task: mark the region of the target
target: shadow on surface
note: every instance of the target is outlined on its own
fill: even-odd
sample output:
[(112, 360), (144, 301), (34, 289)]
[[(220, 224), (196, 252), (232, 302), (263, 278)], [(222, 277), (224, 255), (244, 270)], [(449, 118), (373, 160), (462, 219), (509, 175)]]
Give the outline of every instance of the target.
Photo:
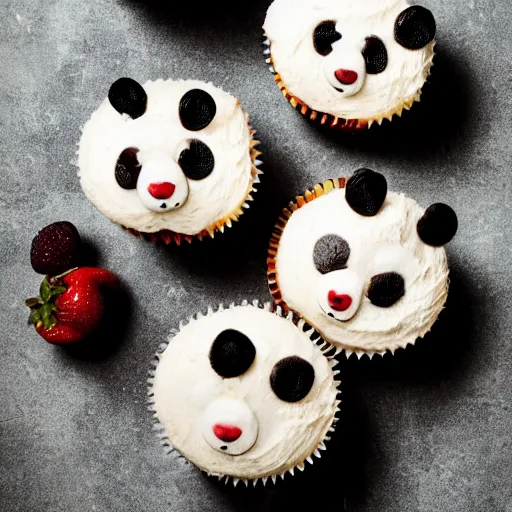
[(381, 126), (375, 124), (367, 131), (354, 134), (345, 134), (319, 126), (319, 130), (329, 141), (338, 143), (346, 150), (352, 150), (374, 156), (388, 155), (420, 161), (431, 160), (440, 154), (448, 152), (452, 146), (460, 143), (464, 133), (471, 129), (471, 100), (469, 88), (471, 81), (468, 70), (445, 48), (440, 48), (435, 57), (431, 75), (422, 92), (421, 101), (415, 103), (409, 111), (404, 111), (401, 117), (394, 116), (392, 122), (384, 120)]
[(99, 262), (99, 253), (97, 248), (88, 238), (81, 237), (82, 243), (80, 253), (80, 266), (84, 266), (97, 267)]
[(279, 478), (274, 486), (269, 480), (264, 488), (260, 481), (254, 488), (251, 483), (247, 488), (241, 481), (234, 489), (231, 481), (227, 485), (212, 477), (204, 477), (212, 485), (218, 488), (223, 497), (231, 502), (233, 510), (278, 512), (292, 510), (297, 511), (322, 510), (347, 510), (364, 500), (367, 484), (366, 464), (374, 457), (375, 446), (369, 430), (369, 422), (360, 397), (356, 391), (349, 386), (343, 385), (341, 410), (338, 415), (340, 419), (330, 441), (327, 442), (327, 450), (323, 452), (321, 459), (315, 458), (313, 465), (307, 463), (304, 472), (296, 470), (294, 476), (287, 474), (283, 481)]
[(222, 0), (215, 2), (210, 2), (193, 0), (186, 2), (169, 2), (158, 0), (123, 0), (125, 4), (144, 11), (144, 13), (153, 18), (160, 23), (165, 23), (174, 24), (181, 22), (190, 24), (199, 23), (221, 23), (222, 30), (230, 30), (230, 26), (226, 26), (226, 21), (233, 19), (247, 19), (249, 16), (254, 17), (258, 16), (261, 17), (261, 26), (263, 23), (264, 16), (272, 0), (253, 0), (249, 3), (233, 0)]
[(261, 182), (256, 185), (257, 192), (253, 193), (254, 201), (250, 202), (250, 206), (230, 229), (226, 227), (224, 233), (216, 232), (214, 240), (206, 236), (202, 241), (194, 240), (191, 245), (185, 242), (179, 247), (171, 245), (166, 248), (170, 259), (186, 268), (188, 273), (201, 276), (207, 279), (223, 277), (227, 279), (235, 277), (245, 278), (250, 265), (256, 265), (265, 271), (268, 246), (273, 228), (283, 208), (288, 203), (285, 194), (278, 186), (274, 178), (276, 170), (266, 163), (260, 167), (265, 173), (260, 176)]
[(115, 355), (120, 347), (130, 326), (130, 320), (133, 302), (130, 291), (122, 282), (121, 285), (117, 290), (112, 290), (105, 287), (100, 290), (104, 299), (104, 310), (103, 319), (95, 330), (86, 338), (80, 342), (75, 344), (62, 347), (64, 353), (69, 357), (73, 359), (85, 361), (101, 361)]
[(456, 265), (452, 265), (450, 275), (450, 286), (446, 306), (430, 332), (422, 339), (418, 339), (414, 346), (409, 345), (406, 349), (398, 349), (393, 357), (389, 352), (384, 357), (376, 356), (371, 360), (365, 356), (359, 361), (354, 354), (347, 360), (343, 355), (339, 356), (342, 375), (348, 375), (349, 379), (384, 382), (389, 381), (402, 382), (406, 384), (420, 384), (435, 385), (463, 374), (475, 349), (475, 345), (481, 326), (475, 325), (475, 319), (483, 316), (485, 307), (492, 307), (485, 298), (486, 304), (480, 304), (472, 289), (467, 275), (460, 273)]

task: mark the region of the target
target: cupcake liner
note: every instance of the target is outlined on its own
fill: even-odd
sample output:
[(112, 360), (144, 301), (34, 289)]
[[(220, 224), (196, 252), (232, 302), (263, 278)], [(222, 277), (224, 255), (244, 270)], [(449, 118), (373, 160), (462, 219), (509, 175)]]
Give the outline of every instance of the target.
[(251, 171), (251, 180), (245, 196), (235, 209), (217, 221), (207, 227), (200, 232), (194, 235), (187, 235), (169, 230), (163, 230), (153, 233), (140, 232), (132, 228), (121, 226), (126, 230), (133, 235), (154, 243), (159, 242), (169, 245), (173, 243), (179, 246), (184, 240), (190, 244), (195, 239), (201, 241), (206, 237), (214, 238), (217, 231), (223, 233), (226, 227), (231, 228), (234, 222), (238, 221), (244, 210), (251, 208), (249, 203), (254, 200), (252, 194), (257, 191), (255, 185), (261, 182), (259, 176), (264, 172), (259, 168), (263, 162), (258, 158), (262, 153), (255, 148), (261, 143), (254, 138), (255, 130), (251, 129), (250, 154), (252, 164)]
[[(411, 96), (405, 99), (393, 109), (386, 113), (377, 116), (361, 119), (346, 119), (311, 109), (308, 105), (299, 98), (291, 94), (287, 88), (281, 76), (275, 67), (271, 52), (271, 44), (268, 38), (264, 35), (264, 50), (265, 62), (269, 65), (269, 69), (272, 73), (276, 82), (284, 97), (293, 107), (296, 110), (311, 121), (323, 126), (333, 129), (348, 132), (366, 131), (374, 124), (381, 125), (386, 118), (390, 122), (395, 115), (401, 117), (404, 110), (409, 110), (415, 102), (419, 102), (421, 97), (422, 88), (420, 88)], [(433, 65), (433, 56), (424, 64), (428, 71), (425, 83), (430, 76)]]
[[(276, 309), (281, 307), (285, 313), (292, 313), (294, 317), (299, 318), (310, 324), (309, 320), (296, 312), (291, 310), (285, 302), (279, 284), (279, 279), (277, 270), (276, 259), (279, 243), (287, 223), (293, 212), (310, 202), (336, 189), (341, 189), (345, 187), (346, 178), (340, 178), (336, 179), (330, 179), (323, 183), (315, 185), (312, 190), (307, 190), (303, 196), (297, 196), (295, 200), (290, 202), (288, 206), (284, 208), (274, 227), (268, 249), (267, 266), (267, 277), (269, 289)], [(415, 341), (408, 343), (402, 347), (380, 351), (362, 350), (340, 344), (335, 345), (336, 353), (343, 352), (347, 359), (354, 355), (359, 359), (366, 355), (371, 359), (376, 355), (384, 356), (384, 354), (389, 353), (393, 355), (398, 348), (404, 348), (408, 345), (414, 345)]]
[[(261, 481), (264, 487), (269, 481), (275, 484), (279, 478), (283, 479), (287, 473), (294, 475), (295, 470), (304, 471), (307, 463), (312, 464), (316, 458), (321, 458), (321, 452), (327, 449), (325, 443), (331, 439), (331, 435), (335, 430), (335, 426), (339, 419), (336, 415), (340, 412), (341, 392), (339, 388), (341, 381), (335, 378), (341, 371), (333, 369), (339, 364), (335, 357), (338, 352), (334, 346), (323, 340), (317, 331), (302, 319), (297, 317), (290, 311), (286, 311), (279, 306), (275, 306), (269, 302), (261, 303), (257, 300), (253, 300), (250, 304), (248, 300), (243, 300), (239, 306), (259, 308), (273, 313), (292, 322), (303, 332), (310, 337), (311, 341), (317, 346), (328, 360), (333, 375), (335, 386), (337, 391), (334, 403), (335, 409), (331, 425), (323, 439), (318, 444), (314, 451), (299, 464), (278, 474), (251, 479), (241, 478), (223, 474), (212, 474), (199, 468), (198, 469), (209, 476), (217, 478), (227, 484), (232, 483), (235, 488), (240, 481), (247, 487), (251, 482), (254, 487)], [(195, 465), (187, 459), (173, 446), (166, 433), (164, 426), (159, 422), (155, 408), (153, 387), (155, 372), (161, 356), (176, 334), (187, 325), (202, 318), (227, 309), (232, 309), (238, 306), (233, 301), (226, 309), (221, 303), (215, 312), (210, 306), (205, 314), (200, 312), (190, 317), (188, 321), (180, 321), (178, 329), (172, 330), (167, 340), (159, 346), (159, 348), (151, 362), (148, 381), (148, 410), (152, 413), (153, 427), (162, 445), (168, 454), (185, 461), (190, 464)]]
[(277, 254), (278, 246), (283, 232), (289, 219), (293, 213), (295, 211), (303, 206), (319, 197), (328, 193), (335, 189), (340, 189), (345, 187), (345, 178), (338, 179), (330, 179), (323, 183), (315, 185), (312, 190), (307, 190), (303, 196), (297, 196), (295, 200), (290, 202), (288, 207), (284, 208), (274, 227), (269, 245), (267, 261), (267, 277), (270, 291), (273, 301), (276, 306), (280, 306), (286, 311), (290, 310), (284, 301), (280, 290), (275, 259)]

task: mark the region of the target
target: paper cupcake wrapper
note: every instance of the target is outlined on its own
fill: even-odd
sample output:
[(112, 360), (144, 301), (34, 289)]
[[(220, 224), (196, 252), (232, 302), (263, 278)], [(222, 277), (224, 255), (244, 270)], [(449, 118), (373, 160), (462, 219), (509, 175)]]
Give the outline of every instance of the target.
[[(334, 402), (335, 411), (331, 425), (323, 439), (319, 442), (314, 451), (299, 464), (282, 472), (264, 477), (257, 477), (252, 479), (242, 478), (224, 474), (212, 474), (207, 471), (197, 468), (209, 476), (217, 478), (227, 484), (232, 483), (235, 488), (240, 481), (248, 487), (251, 482), (254, 487), (261, 481), (264, 487), (269, 482), (276, 483), (279, 477), (284, 480), (285, 475), (289, 473), (293, 476), (296, 470), (303, 471), (308, 463), (313, 464), (315, 458), (321, 458), (321, 452), (327, 449), (325, 443), (331, 439), (331, 435), (335, 430), (335, 426), (339, 419), (336, 415), (340, 412), (341, 392), (339, 388), (341, 381), (335, 378), (341, 372), (334, 369), (338, 363), (334, 356), (338, 353), (335, 347), (322, 339), (318, 332), (303, 320), (297, 317), (290, 311), (285, 311), (279, 306), (275, 307), (269, 302), (261, 304), (257, 299), (251, 302), (245, 300), (239, 305), (245, 307), (253, 307), (266, 310), (290, 321), (309, 337), (313, 343), (317, 346), (328, 360), (331, 368), (337, 393)], [(159, 422), (155, 408), (153, 387), (155, 372), (163, 353), (176, 334), (187, 325), (204, 317), (225, 310), (224, 306), (220, 304), (216, 312), (210, 306), (205, 314), (200, 312), (193, 316), (186, 322), (180, 322), (178, 330), (172, 331), (166, 342), (161, 344), (152, 361), (148, 381), (148, 410), (152, 413), (153, 427), (159, 439), (167, 454), (191, 464), (172, 444), (166, 433), (164, 426)], [(229, 310), (238, 306), (234, 303), (230, 303)]]
[[(419, 102), (421, 96), (422, 88), (418, 89), (415, 94), (405, 99), (389, 112), (372, 117), (357, 119), (349, 119), (338, 117), (328, 113), (319, 112), (310, 108), (304, 101), (290, 93), (281, 76), (275, 67), (273, 59), (271, 55), (271, 43), (265, 34), (263, 44), (265, 48), (263, 53), (276, 82), (283, 95), (290, 104), (305, 117), (314, 122), (332, 129), (349, 132), (364, 131), (368, 129), (375, 123), (379, 125), (386, 119), (391, 121), (394, 115), (401, 117), (404, 110), (409, 110), (415, 102)], [(429, 61), (425, 63), (425, 67), (429, 67), (425, 81), (427, 81), (430, 75), (433, 64), (433, 56)]]
[(163, 230), (153, 233), (140, 232), (134, 229), (123, 226), (122, 227), (133, 235), (154, 243), (161, 242), (166, 245), (175, 244), (180, 246), (183, 241), (190, 243), (195, 239), (202, 241), (205, 237), (209, 237), (213, 238), (217, 232), (223, 233), (226, 227), (231, 228), (234, 222), (237, 222), (244, 211), (250, 208), (250, 202), (253, 201), (253, 194), (257, 191), (255, 187), (260, 181), (259, 176), (264, 172), (259, 168), (263, 162), (258, 158), (262, 153), (255, 148), (261, 143), (254, 138), (256, 132), (251, 129), (250, 153), (252, 165), (251, 170), (251, 179), (245, 196), (236, 207), (235, 209), (197, 234), (193, 235), (187, 235), (169, 230)]
[[(279, 279), (276, 262), (276, 258), (281, 237), (288, 221), (292, 214), (306, 204), (336, 189), (341, 189), (345, 187), (346, 178), (339, 178), (337, 179), (330, 179), (323, 183), (315, 185), (312, 190), (307, 190), (303, 196), (298, 196), (283, 210), (274, 227), (268, 249), (267, 266), (267, 275), (269, 290), (271, 294), (275, 307), (281, 307), (285, 313), (292, 312), (298, 318), (302, 319), (309, 324), (309, 320), (302, 316), (297, 312), (291, 310), (284, 300), (282, 294), (279, 284)], [(376, 355), (382, 356), (387, 353), (391, 353), (393, 355), (398, 348), (405, 348), (406, 346), (415, 344), (415, 340), (392, 349), (390, 348), (383, 350), (362, 350), (354, 347), (346, 346), (341, 343), (336, 344), (337, 353), (343, 352), (347, 359), (354, 354), (359, 359), (366, 355), (371, 359)]]

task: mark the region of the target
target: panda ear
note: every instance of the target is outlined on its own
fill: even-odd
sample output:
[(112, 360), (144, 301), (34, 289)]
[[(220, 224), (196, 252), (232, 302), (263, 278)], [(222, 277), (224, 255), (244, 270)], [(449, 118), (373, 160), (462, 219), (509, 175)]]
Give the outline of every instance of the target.
[(430, 206), (425, 212), (417, 224), (417, 231), (420, 238), (425, 244), (435, 247), (439, 247), (444, 245), (450, 241), (456, 233), (458, 226), (458, 222), (457, 217), (453, 209), (447, 205), (442, 203), (437, 203)]
[(401, 12), (398, 16), (395, 23), (395, 40), (403, 47), (410, 50), (417, 50), (424, 47), (433, 40), (436, 32), (436, 23), (431, 11), (423, 7), (415, 5), (408, 8)]
[(143, 87), (133, 79), (124, 77), (119, 79), (113, 83), (109, 90), (108, 98), (113, 108), (121, 114), (127, 114), (133, 119), (140, 117), (145, 113), (147, 105), (147, 96)]
[(234, 329), (226, 329), (219, 334), (214, 341), (211, 347), (209, 355), (210, 363), (213, 370), (220, 376), (224, 378), (231, 378), (238, 377), (246, 372), (251, 366), (256, 356), (256, 350), (252, 342), (246, 335), (239, 331)]
[(199, 89), (194, 89), (187, 92), (181, 99), (179, 107), (179, 117), (184, 128), (190, 131), (198, 131), (207, 127), (213, 120), (216, 114), (216, 104), (214, 98), (206, 91)]
[(385, 200), (387, 193), (387, 183), (385, 177), (381, 174), (371, 170), (362, 168), (356, 171), (351, 178), (347, 181), (345, 189), (345, 198), (350, 207), (358, 214), (369, 217), (377, 215)]

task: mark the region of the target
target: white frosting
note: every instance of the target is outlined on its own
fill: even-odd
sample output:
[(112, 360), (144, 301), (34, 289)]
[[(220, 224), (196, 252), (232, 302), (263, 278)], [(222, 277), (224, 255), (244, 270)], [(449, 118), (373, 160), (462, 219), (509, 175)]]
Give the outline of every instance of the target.
[[(399, 13), (410, 6), (405, 0), (274, 0), (267, 13), (264, 30), (271, 44), (271, 54), (275, 70), (279, 74), (289, 93), (299, 99), (314, 110), (347, 119), (379, 119), (395, 112), (401, 111), (404, 104), (418, 98), (418, 94), (427, 78), (432, 64), (434, 40), (421, 50), (408, 50), (398, 44), (394, 38), (395, 21)], [(388, 56), (387, 68), (380, 74), (366, 74), (364, 59), (361, 52), (365, 45), (365, 37), (377, 36), (385, 43)], [(333, 52), (326, 57), (319, 55), (313, 46), (313, 32), (322, 21), (335, 21), (337, 31), (342, 34), (342, 39), (333, 44)], [(336, 82), (334, 72), (338, 69), (346, 69), (358, 72), (358, 81), (353, 85), (346, 87)], [(332, 85), (345, 89), (345, 93), (337, 92)]]
[[(236, 98), (210, 84), (192, 80), (186, 81), (157, 80), (148, 82), (143, 85), (148, 97), (146, 113), (135, 120), (116, 111), (106, 98), (85, 126), (79, 148), (79, 174), (84, 192), (97, 208), (110, 219), (127, 227), (143, 232), (153, 233), (164, 229), (188, 235), (195, 235), (237, 210), (252, 188), (251, 134), (247, 116)], [(161, 202), (151, 197), (147, 192), (147, 186), (142, 187), (142, 196), (135, 190), (125, 190), (118, 185), (115, 176), (116, 163), (122, 150), (133, 146), (140, 150), (138, 156), (143, 169), (138, 180), (146, 186), (151, 180), (146, 176), (149, 171), (161, 181), (176, 182), (176, 200), (161, 213), (158, 207)], [(214, 120), (205, 129), (195, 132), (187, 131), (181, 124), (178, 113), (180, 100), (186, 92), (196, 87), (211, 94), (216, 102), (217, 110)], [(214, 171), (204, 180), (187, 180), (177, 163), (181, 151), (187, 147), (189, 139), (200, 139), (212, 150), (215, 160)], [(172, 209), (177, 200), (186, 201), (176, 209)]]
[[(289, 320), (255, 307), (245, 306), (222, 311), (193, 321), (182, 329), (170, 342), (160, 359), (155, 375), (153, 387), (155, 411), (172, 445), (183, 455), (207, 473), (219, 476), (224, 475), (246, 479), (255, 479), (280, 474), (304, 462), (322, 443), (333, 422), (337, 410), (336, 397), (337, 391), (330, 362), (307, 336)], [(256, 357), (250, 368), (239, 378), (222, 379), (210, 366), (209, 353), (213, 341), (224, 329), (236, 329), (248, 336), (256, 348)], [(270, 385), (270, 376), (275, 363), (291, 355), (299, 356), (313, 365), (315, 372), (313, 387), (305, 398), (295, 403), (284, 402), (275, 395)], [(234, 444), (246, 442), (244, 435), (251, 437), (254, 432), (254, 425), (244, 409), (245, 405), (251, 410), (258, 425), (257, 438), (253, 445), (247, 440), (244, 453), (234, 456), (212, 445), (213, 438), (205, 439), (204, 430), (205, 417), (208, 424), (227, 422), (232, 425), (238, 421), (243, 434)], [(234, 400), (237, 405), (227, 414), (223, 403), (225, 399)], [(219, 412), (218, 419), (211, 417), (212, 404), (220, 404), (212, 407)]]
[[(404, 347), (429, 331), (442, 309), (447, 297), (448, 287), (448, 270), (445, 249), (428, 246), (417, 235), (417, 222), (425, 212), (415, 201), (400, 194), (389, 192), (381, 210), (375, 217), (364, 217), (354, 212), (345, 200), (345, 189), (337, 189), (312, 201), (295, 211), (287, 223), (280, 240), (276, 257), (277, 280), (284, 302), (321, 332), (325, 339), (343, 348), (372, 353)], [(313, 263), (313, 250), (317, 241), (326, 234), (335, 234), (345, 239), (351, 248), (347, 269), (321, 275)], [(398, 272), (405, 280), (405, 295), (393, 306), (386, 308), (374, 306), (365, 295), (372, 277), (385, 272)], [(329, 311), (326, 296), (330, 289), (353, 295), (354, 302), (346, 312)], [(331, 312), (335, 318), (326, 315)]]

